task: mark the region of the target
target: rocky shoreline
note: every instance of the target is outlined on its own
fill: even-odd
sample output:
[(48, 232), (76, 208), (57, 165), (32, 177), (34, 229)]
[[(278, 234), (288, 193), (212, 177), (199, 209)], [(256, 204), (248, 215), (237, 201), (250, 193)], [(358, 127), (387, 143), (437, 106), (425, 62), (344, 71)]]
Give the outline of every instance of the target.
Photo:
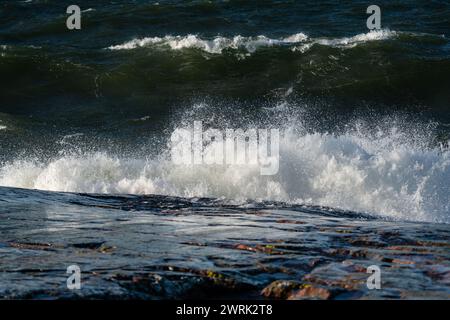
[[(343, 212), (332, 212), (323, 208), (301, 207), (272, 208), (268, 205), (257, 208), (245, 208), (218, 204), (209, 199), (183, 199), (164, 197), (131, 196), (117, 197), (44, 193), (10, 189), (17, 201), (5, 202), (1, 213), (0, 236), (0, 298), (7, 299), (225, 299), (445, 299), (450, 298), (450, 226), (446, 224), (417, 223), (382, 220)], [(78, 265), (81, 270), (81, 290), (68, 290), (66, 283), (69, 276), (66, 272), (68, 265)], [(368, 277), (367, 266), (378, 265), (381, 271), (381, 290), (368, 290), (366, 283)], [(65, 203), (64, 207), (54, 205), (54, 198)]]

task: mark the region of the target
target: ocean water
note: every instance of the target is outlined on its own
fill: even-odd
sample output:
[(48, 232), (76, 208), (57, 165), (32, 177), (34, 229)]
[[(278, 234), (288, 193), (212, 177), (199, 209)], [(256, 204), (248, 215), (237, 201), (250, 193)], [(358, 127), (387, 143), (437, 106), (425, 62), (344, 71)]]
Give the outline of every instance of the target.
[[(206, 270), (223, 273), (237, 283), (232, 292), (237, 297), (251, 297), (272, 280), (296, 278), (311, 282), (320, 269), (306, 261), (317, 259), (326, 279), (343, 270), (353, 276), (355, 265), (380, 264), (388, 267), (388, 290), (378, 294), (356, 286), (346, 298), (449, 297), (450, 153), (450, 3), (446, 1), (380, 1), (382, 30), (367, 30), (366, 1), (178, 1), (74, 1), (82, 10), (82, 30), (66, 29), (66, 9), (73, 1), (28, 0), (22, 1), (3, 0), (0, 4), (0, 239), (2, 297), (42, 297), (68, 295), (63, 289), (50, 289), (65, 284), (65, 267), (76, 262), (101, 278), (92, 278), (85, 297), (179, 297), (187, 294), (180, 275), (204, 279)], [(195, 121), (202, 121), (205, 128), (273, 128), (281, 130), (278, 174), (263, 177), (255, 166), (175, 165), (170, 156), (170, 135), (175, 129), (192, 126)], [(164, 293), (131, 288), (122, 272), (138, 273), (143, 270), (159, 273), (168, 283)], [(278, 247), (290, 259), (270, 260), (260, 246)], [(400, 282), (396, 261), (408, 261), (408, 281)], [(342, 227), (360, 243), (355, 244), (343, 236)], [(250, 254), (259, 263), (244, 265)], [(367, 250), (356, 258), (354, 250)], [(316, 241), (307, 254), (302, 251)], [(46, 276), (36, 274), (43, 269)]]

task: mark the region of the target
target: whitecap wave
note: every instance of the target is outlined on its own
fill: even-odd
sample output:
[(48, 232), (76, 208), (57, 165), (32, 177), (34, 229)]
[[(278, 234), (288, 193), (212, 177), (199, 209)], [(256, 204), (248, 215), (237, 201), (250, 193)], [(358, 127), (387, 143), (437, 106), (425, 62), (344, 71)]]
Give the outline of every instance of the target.
[(127, 50), (154, 45), (162, 45), (170, 47), (173, 50), (178, 50), (186, 48), (194, 48), (202, 50), (209, 53), (218, 54), (222, 53), (226, 49), (239, 49), (243, 48), (249, 52), (255, 52), (258, 48), (285, 44), (298, 43), (306, 40), (307, 36), (301, 32), (282, 39), (272, 39), (263, 35), (261, 35), (254, 37), (245, 37), (240, 35), (230, 38), (220, 36), (209, 40), (203, 39), (196, 35), (178, 36), (152, 37), (148, 37), (140, 39), (134, 39), (119, 45), (110, 46), (108, 49), (113, 50)]
[(119, 194), (157, 194), (187, 197), (214, 197), (230, 199), (237, 202), (252, 199), (256, 201), (272, 200), (290, 203), (319, 205), (380, 215), (403, 220), (442, 222), (450, 223), (450, 150), (440, 148), (421, 148), (399, 143), (392, 144), (392, 138), (374, 139), (351, 133), (338, 136), (318, 133), (301, 135), (289, 133), (280, 142), (280, 160), (278, 174), (271, 176), (261, 176), (258, 166), (236, 166), (176, 165), (165, 155), (146, 159), (117, 157), (103, 153), (91, 153), (80, 155), (62, 156), (46, 163), (29, 160), (16, 160), (2, 166), (0, 170), (0, 185), (5, 186), (56, 191)]
[(315, 44), (339, 47), (350, 47), (370, 41), (378, 41), (392, 38), (398, 35), (398, 32), (387, 30), (376, 30), (371, 32), (356, 35), (351, 37), (335, 38), (309, 38), (305, 33), (297, 33), (283, 38), (275, 39), (262, 35), (251, 37), (246, 37), (239, 35), (230, 38), (219, 36), (212, 39), (203, 39), (197, 35), (175, 36), (168, 35), (163, 37), (147, 37), (139, 39), (134, 39), (121, 44), (108, 47), (109, 50), (129, 50), (142, 47), (159, 46), (164, 46), (168, 47), (172, 50), (179, 50), (187, 48), (195, 48), (211, 54), (220, 54), (227, 49), (242, 49), (252, 53), (263, 47), (280, 46), (284, 45), (291, 46), (293, 51), (300, 51), (304, 52)]
[(333, 38), (321, 38), (313, 39), (309, 42), (300, 46), (293, 47), (293, 51), (299, 51), (304, 52), (310, 49), (313, 45), (317, 44), (325, 46), (338, 47), (350, 48), (354, 47), (359, 44), (368, 42), (373, 41), (378, 41), (390, 39), (394, 38), (399, 35), (399, 32), (393, 31), (387, 29), (375, 30), (369, 32), (356, 35), (351, 37)]

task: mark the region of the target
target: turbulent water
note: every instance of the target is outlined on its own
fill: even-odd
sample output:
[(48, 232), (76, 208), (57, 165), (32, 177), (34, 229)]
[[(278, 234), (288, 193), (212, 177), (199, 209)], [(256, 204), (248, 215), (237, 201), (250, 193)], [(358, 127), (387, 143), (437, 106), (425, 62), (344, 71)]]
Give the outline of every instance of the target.
[[(446, 228), (450, 221), (450, 4), (446, 1), (377, 1), (382, 11), (382, 30), (369, 31), (366, 26), (366, 1), (177, 1), (75, 1), (82, 8), (82, 29), (69, 31), (66, 27), (66, 9), (70, 1), (7, 0), (0, 2), (0, 216), (17, 211), (39, 216), (47, 211), (90, 212), (91, 205), (75, 207), (70, 198), (102, 197), (103, 215), (116, 215), (124, 198), (139, 212), (158, 211), (177, 202), (192, 201), (209, 212), (230, 206), (236, 211), (281, 209), (277, 214), (291, 217), (290, 208), (319, 208), (316, 223), (320, 224), (324, 212), (343, 218), (342, 224), (359, 224), (360, 217), (403, 230), (409, 223)], [(257, 166), (233, 166), (175, 165), (171, 158), (170, 134), (176, 129), (189, 127), (201, 120), (205, 128), (273, 128), (281, 130), (279, 170), (274, 176), (261, 176)], [(151, 209), (139, 205), (147, 195), (157, 195), (158, 203)], [(22, 238), (23, 226), (16, 226), (19, 232), (0, 240), (8, 244)], [(199, 228), (205, 228), (200, 213)], [(128, 219), (128, 207), (121, 212)], [(34, 202), (38, 209), (29, 207)]]

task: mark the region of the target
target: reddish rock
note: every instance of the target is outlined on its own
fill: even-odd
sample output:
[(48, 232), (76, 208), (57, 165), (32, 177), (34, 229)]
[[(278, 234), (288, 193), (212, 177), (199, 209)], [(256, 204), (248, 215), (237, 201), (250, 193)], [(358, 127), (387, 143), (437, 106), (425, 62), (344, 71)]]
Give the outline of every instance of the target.
[(255, 249), (249, 246), (242, 244), (238, 244), (240, 245), (236, 245), (235, 248), (239, 250), (255, 251), (256, 251)]
[(415, 264), (415, 262), (407, 260), (394, 259), (393, 258), (392, 263), (399, 264), (406, 264), (408, 265)]
[(269, 254), (275, 253), (279, 254), (283, 254), (283, 252), (277, 251), (276, 251), (274, 246), (272, 245), (262, 245), (258, 244), (255, 246), (254, 247), (243, 244), (237, 244), (239, 245), (235, 245), (234, 248), (240, 250), (244, 250), (254, 252), (261, 252)]
[(56, 246), (50, 243), (32, 243), (22, 242), (24, 243), (18, 242), (11, 242), (8, 244), (12, 247), (20, 249), (39, 250), (44, 250), (44, 251), (48, 250), (52, 250), (54, 248), (61, 248), (61, 246)]
[(307, 286), (306, 287), (300, 290), (296, 291), (288, 297), (288, 300), (292, 300), (311, 299), (318, 299), (327, 300), (332, 298), (332, 293), (330, 290), (323, 288), (319, 287)]
[(292, 291), (301, 287), (301, 284), (295, 281), (279, 280), (278, 280), (271, 283), (267, 286), (261, 291), (261, 295), (262, 295), (267, 298), (278, 299), (286, 299)]

